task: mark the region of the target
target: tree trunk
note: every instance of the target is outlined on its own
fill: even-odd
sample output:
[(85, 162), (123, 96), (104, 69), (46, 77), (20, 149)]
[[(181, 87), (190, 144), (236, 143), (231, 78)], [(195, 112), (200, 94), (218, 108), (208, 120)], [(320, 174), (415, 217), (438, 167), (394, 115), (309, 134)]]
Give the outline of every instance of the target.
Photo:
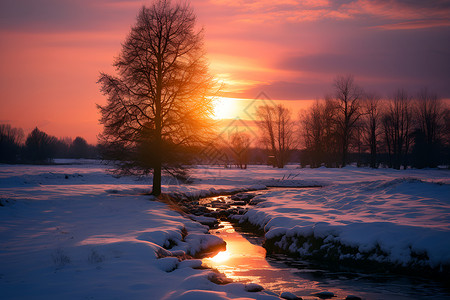
[(342, 154), (342, 167), (345, 167), (347, 164), (347, 158), (348, 146), (348, 141), (346, 136), (345, 135), (343, 139)]
[(374, 142), (372, 140), (370, 155), (370, 167), (373, 168), (377, 168), (377, 157), (376, 144), (372, 143)]
[(158, 165), (154, 167), (153, 176), (153, 183), (152, 192), (151, 194), (155, 196), (159, 196), (161, 193), (161, 162), (159, 161)]

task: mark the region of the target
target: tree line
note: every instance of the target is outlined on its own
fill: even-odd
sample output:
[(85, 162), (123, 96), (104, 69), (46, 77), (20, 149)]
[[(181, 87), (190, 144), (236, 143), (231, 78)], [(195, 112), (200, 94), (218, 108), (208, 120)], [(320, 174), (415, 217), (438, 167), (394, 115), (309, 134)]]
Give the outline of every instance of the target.
[[(282, 169), (288, 162), (299, 161), (302, 166), (321, 167), (344, 167), (350, 163), (377, 168), (381, 165), (395, 169), (406, 168), (410, 166), (418, 168), (433, 167), (450, 163), (450, 110), (438, 95), (425, 88), (415, 95), (401, 88), (389, 98), (383, 99), (377, 94), (364, 92), (362, 88), (355, 84), (353, 76), (349, 75), (336, 76), (334, 84), (334, 93), (316, 101), (310, 108), (300, 113), (297, 121), (293, 120), (291, 111), (281, 105), (259, 107), (256, 114), (256, 121), (260, 130), (259, 146), (264, 148), (267, 155), (267, 163)], [(249, 145), (238, 141), (248, 141), (248, 134), (239, 132), (230, 137), (229, 147), (233, 149), (235, 165), (242, 168), (246, 166), (252, 150)]]
[[(317, 102), (302, 115), (300, 127), (302, 141), (305, 149), (302, 164), (308, 164), (315, 167), (323, 165), (330, 167), (343, 167), (351, 161), (374, 168), (382, 164), (388, 167), (396, 169), (405, 168), (411, 166), (419, 168), (430, 167), (436, 167), (440, 164), (448, 164), (450, 151), (450, 110), (438, 95), (425, 88), (415, 95), (403, 89), (399, 89), (389, 99), (383, 99), (378, 95), (365, 92), (355, 84), (353, 76), (338, 76), (335, 82), (335, 94)], [(351, 152), (352, 158), (348, 157)]]
[(70, 138), (57, 138), (46, 133), (36, 128), (27, 135), (26, 139), (22, 129), (12, 127), (8, 124), (0, 124), (0, 163), (51, 163), (54, 158), (98, 158), (99, 154), (98, 147), (87, 143), (85, 139), (81, 137), (77, 137), (73, 140)]

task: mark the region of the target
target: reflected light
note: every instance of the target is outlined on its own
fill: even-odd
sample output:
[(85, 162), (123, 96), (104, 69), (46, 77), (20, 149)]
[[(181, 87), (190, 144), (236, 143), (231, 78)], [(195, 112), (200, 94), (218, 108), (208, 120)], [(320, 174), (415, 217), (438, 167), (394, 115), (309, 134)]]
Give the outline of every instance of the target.
[(212, 261), (216, 263), (224, 262), (230, 258), (230, 253), (227, 251), (221, 251), (215, 256), (209, 259)]

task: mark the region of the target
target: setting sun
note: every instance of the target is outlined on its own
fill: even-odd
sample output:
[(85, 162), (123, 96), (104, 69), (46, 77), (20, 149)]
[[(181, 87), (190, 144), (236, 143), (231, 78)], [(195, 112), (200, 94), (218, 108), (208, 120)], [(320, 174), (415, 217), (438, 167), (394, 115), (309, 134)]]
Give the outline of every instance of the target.
[(215, 100), (215, 105), (213, 114), (213, 118), (217, 120), (224, 119), (231, 119), (236, 118), (239, 114), (239, 104), (238, 104), (236, 99), (233, 98), (219, 97)]

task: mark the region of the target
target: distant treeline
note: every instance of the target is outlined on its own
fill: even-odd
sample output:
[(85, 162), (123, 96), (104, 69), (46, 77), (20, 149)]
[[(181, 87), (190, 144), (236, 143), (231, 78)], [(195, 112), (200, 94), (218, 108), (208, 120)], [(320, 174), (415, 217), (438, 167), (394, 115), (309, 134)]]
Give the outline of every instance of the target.
[[(434, 93), (425, 88), (416, 94), (400, 89), (389, 98), (382, 98), (376, 94), (368, 93), (354, 83), (353, 75), (337, 76), (334, 85), (334, 93), (316, 101), (310, 108), (301, 112), (297, 119), (293, 119), (291, 111), (282, 105), (267, 105), (257, 108), (255, 121), (259, 128), (256, 134), (249, 131), (230, 130), (230, 134), (203, 152), (202, 161), (229, 166), (234, 165), (239, 168), (246, 168), (248, 164), (263, 162), (282, 169), (287, 163), (297, 162), (302, 166), (319, 167), (343, 167), (350, 163), (375, 168), (381, 166), (397, 169), (410, 167), (419, 168), (432, 168), (442, 165), (450, 166), (450, 110), (447, 104)], [(253, 148), (251, 140), (256, 140), (257, 147), (262, 149)]]
[(349, 163), (355, 163), (376, 168), (381, 165), (395, 169), (406, 168), (410, 166), (417, 168), (436, 167), (440, 165), (450, 165), (450, 109), (436, 94), (424, 88), (418, 94), (412, 94), (402, 89), (395, 92), (391, 98), (383, 99), (379, 95), (366, 93), (353, 84), (352, 78), (341, 78), (336, 81), (336, 95), (318, 101), (300, 116), (300, 137), (304, 149), (300, 155), (301, 165), (336, 167), (342, 167)]
[(99, 158), (97, 146), (89, 145), (83, 137), (77, 137), (73, 140), (70, 138), (58, 138), (49, 135), (36, 127), (25, 139), (25, 137), (22, 129), (12, 127), (8, 124), (0, 124), (0, 163), (51, 163), (54, 158)]

